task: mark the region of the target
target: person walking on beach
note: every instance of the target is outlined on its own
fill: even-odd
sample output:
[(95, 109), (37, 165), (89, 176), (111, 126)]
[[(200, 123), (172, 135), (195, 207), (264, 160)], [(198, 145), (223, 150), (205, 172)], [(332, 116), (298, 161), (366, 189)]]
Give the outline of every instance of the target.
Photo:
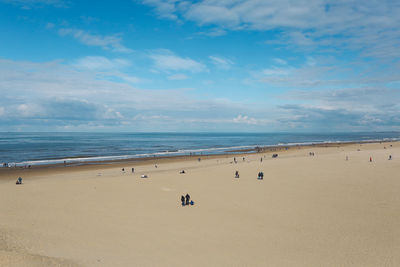
[(239, 178), (239, 172), (237, 170), (235, 173), (235, 178)]
[(181, 199), (182, 206), (185, 206), (185, 198), (182, 194)]
[(370, 157), (370, 162), (372, 162), (372, 157)]
[(132, 168), (132, 173), (134, 173), (134, 168)]
[(186, 203), (184, 204), (189, 205), (190, 199), (190, 195), (188, 194), (186, 194), (185, 199), (186, 199)]

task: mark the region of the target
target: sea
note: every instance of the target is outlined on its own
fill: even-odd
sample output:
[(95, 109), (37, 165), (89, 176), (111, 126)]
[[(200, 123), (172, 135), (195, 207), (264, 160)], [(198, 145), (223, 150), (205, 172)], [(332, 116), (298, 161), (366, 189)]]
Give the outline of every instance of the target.
[(362, 132), (340, 133), (86, 133), (57, 132), (47, 133), (32, 133), (2, 132), (0, 136), (0, 163), (8, 163), (8, 166), (42, 165), (66, 163), (77, 164), (88, 164), (100, 161), (108, 162), (114, 160), (181, 155), (203, 155), (229, 153), (233, 154), (239, 150), (250, 150), (256, 147), (305, 145), (310, 144), (368, 141), (393, 141), (400, 140), (400, 132)]

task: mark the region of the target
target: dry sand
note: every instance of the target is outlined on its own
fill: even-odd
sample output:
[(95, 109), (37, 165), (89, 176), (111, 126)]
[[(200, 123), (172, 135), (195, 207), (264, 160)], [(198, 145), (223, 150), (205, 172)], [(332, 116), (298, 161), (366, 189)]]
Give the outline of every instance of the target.
[[(25, 170), (0, 170), (0, 266), (7, 266), (383, 266), (400, 266), (400, 143), (342, 145), (338, 147), (293, 148), (279, 154), (279, 158), (271, 159), (271, 153), (247, 155), (245, 163), (238, 155), (238, 164), (232, 163), (233, 156), (195, 160), (158, 161), (158, 168), (145, 162), (134, 165), (125, 164), (126, 174), (121, 171), (122, 163), (110, 166), (66, 167)], [(180, 196), (187, 193), (191, 195), (196, 205), (185, 207), (180, 206)], [(22, 174), (24, 185), (15, 185), (15, 179)], [(263, 171), (265, 175), (262, 181), (256, 179), (258, 171)], [(239, 179), (233, 178), (236, 170), (241, 174)], [(147, 174), (149, 178), (141, 179), (140, 174)], [(130, 167), (135, 167), (135, 174), (130, 173)], [(187, 174), (179, 174), (180, 169), (185, 169)], [(311, 151), (316, 152), (314, 157), (307, 155)], [(387, 160), (391, 153), (393, 160)], [(368, 162), (371, 155), (373, 162)]]

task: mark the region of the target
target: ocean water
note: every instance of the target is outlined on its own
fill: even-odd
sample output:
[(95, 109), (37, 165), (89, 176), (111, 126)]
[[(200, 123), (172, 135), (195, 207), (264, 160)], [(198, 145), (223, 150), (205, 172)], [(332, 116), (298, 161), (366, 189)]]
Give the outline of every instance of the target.
[(257, 146), (292, 145), (301, 144), (343, 142), (361, 141), (400, 140), (400, 132), (374, 132), (362, 133), (357, 133), (0, 133), (0, 163), (5, 162), (11, 165), (17, 164), (17, 166), (63, 163), (65, 160), (69, 163), (77, 163), (95, 161), (103, 161), (144, 157), (196, 154), (212, 154), (225, 153), (233, 150), (253, 148)]

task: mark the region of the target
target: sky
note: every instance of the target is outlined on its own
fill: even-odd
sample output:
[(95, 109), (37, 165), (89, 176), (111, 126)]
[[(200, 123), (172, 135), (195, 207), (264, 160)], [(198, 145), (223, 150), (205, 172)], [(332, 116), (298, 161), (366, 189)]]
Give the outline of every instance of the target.
[(200, 0), (192, 1), (170, 0), (81, 1), (67, 0), (0, 0), (0, 127), (0, 131), (76, 131), (105, 132), (112, 131), (143, 132), (326, 132), (383, 131), (400, 131), (400, 2), (389, 0), (306, 0)]

